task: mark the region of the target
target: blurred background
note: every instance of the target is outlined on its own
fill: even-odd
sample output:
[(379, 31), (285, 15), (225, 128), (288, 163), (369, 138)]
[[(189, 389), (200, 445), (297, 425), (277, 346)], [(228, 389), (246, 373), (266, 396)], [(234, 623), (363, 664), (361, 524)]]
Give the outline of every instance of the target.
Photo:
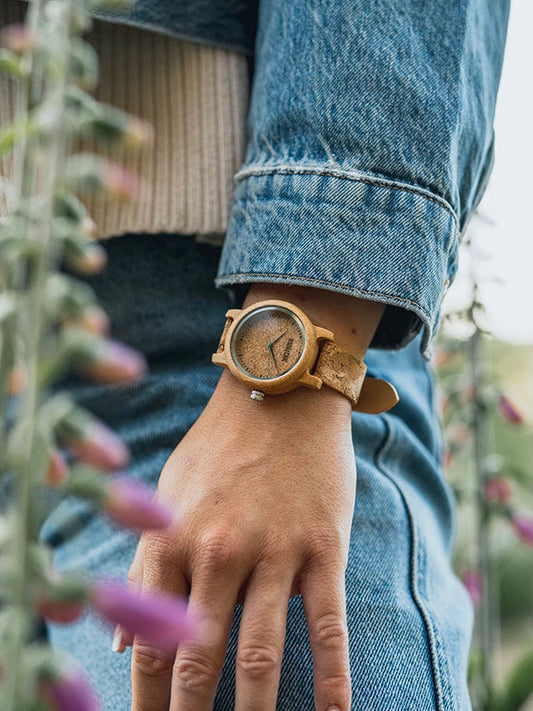
[[(446, 457), (447, 475), (459, 499), (456, 570), (465, 579), (478, 609), (477, 642), (480, 646), (479, 618), (483, 616), (479, 572), (479, 519), (485, 515), (488, 523), (483, 532), (489, 552), (491, 634), (494, 653), (490, 671), (495, 685), (502, 685), (520, 659), (533, 650), (533, 516), (533, 242), (533, 230), (530, 215), (533, 198), (533, 98), (531, 88), (533, 5), (530, 0), (513, 0), (495, 122), (495, 163), (490, 182), (476, 216), (471, 221), (461, 254), (460, 271), (444, 302), (444, 318), (436, 358), (444, 398), (443, 419), (448, 446)], [(484, 480), (476, 472), (476, 429), (482, 416), (482, 462)], [(506, 711), (533, 710), (533, 696), (525, 703), (508, 701), (502, 706)], [(488, 334), (480, 336), (481, 355), (473, 356), (472, 345), (475, 329), (472, 319)], [(528, 516), (525, 541), (516, 534), (513, 516)], [(472, 387), (476, 367), (482, 382), (474, 402)], [(480, 482), (485, 481), (485, 503), (476, 498)], [(487, 477), (500, 486), (499, 494), (486, 488)], [(473, 281), (478, 285), (475, 298), (482, 306), (473, 308)], [(533, 659), (525, 669), (533, 684)], [(475, 677), (477, 652), (474, 648), (472, 673)], [(476, 708), (490, 708), (479, 701)]]

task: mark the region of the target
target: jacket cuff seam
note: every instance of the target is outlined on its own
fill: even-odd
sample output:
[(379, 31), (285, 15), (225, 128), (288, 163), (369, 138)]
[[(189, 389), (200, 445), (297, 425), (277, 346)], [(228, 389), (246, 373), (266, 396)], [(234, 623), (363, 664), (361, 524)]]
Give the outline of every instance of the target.
[[(316, 175), (350, 181), (414, 194), (434, 203), (443, 208), (450, 216), (455, 224), (458, 235), (459, 227), (459, 220), (457, 214), (447, 200), (424, 188), (379, 176), (354, 171), (350, 172), (328, 168), (308, 166), (275, 165), (277, 166), (252, 166), (239, 171), (234, 177), (234, 182), (239, 182), (253, 176), (274, 175)], [(455, 248), (455, 244), (450, 244), (449, 249)]]

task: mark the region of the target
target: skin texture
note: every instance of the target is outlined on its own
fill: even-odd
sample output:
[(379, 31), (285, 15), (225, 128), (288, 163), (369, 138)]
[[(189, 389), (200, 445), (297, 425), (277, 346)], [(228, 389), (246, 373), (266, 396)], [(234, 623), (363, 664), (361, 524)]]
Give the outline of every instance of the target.
[[(148, 532), (142, 535), (129, 575), (130, 582), (190, 597), (190, 610), (201, 619), (200, 639), (181, 645), (175, 657), (135, 640), (132, 648), (133, 711), (204, 711), (212, 708), (236, 602), (244, 602), (237, 652), (236, 711), (275, 711), (289, 596), (301, 594), (310, 635), (313, 658), (316, 710), (350, 710), (350, 683), (344, 583), (356, 486), (356, 470), (351, 431), (351, 406), (346, 397), (326, 387), (318, 391), (302, 388), (257, 402), (250, 399), (249, 390), (225, 370), (203, 413), (177, 446), (163, 468), (156, 496), (176, 507), (181, 517), (178, 526), (161, 532)], [(362, 358), (381, 317), (383, 305), (316, 289), (259, 283), (250, 289), (244, 306), (266, 298), (286, 299), (304, 309), (316, 324), (332, 329), (340, 345)]]

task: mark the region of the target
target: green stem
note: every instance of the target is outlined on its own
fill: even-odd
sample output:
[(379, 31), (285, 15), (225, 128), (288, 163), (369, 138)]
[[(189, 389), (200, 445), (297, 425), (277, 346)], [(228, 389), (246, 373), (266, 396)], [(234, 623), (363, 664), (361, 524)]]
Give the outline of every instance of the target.
[[(481, 330), (476, 326), (470, 341), (470, 354), (472, 373), (474, 412), (473, 420), (474, 450), (474, 459), (477, 499), (477, 566), (482, 579), (481, 603), (478, 614), (478, 627), (480, 647), (481, 674), (483, 691), (482, 708), (486, 708), (493, 679), (493, 641), (491, 591), (490, 528), (490, 514), (484, 497), (485, 481), (485, 461), (487, 454), (487, 410), (483, 391), (485, 382), (485, 366)], [(474, 283), (474, 300), (477, 294), (477, 285)]]
[[(63, 0), (66, 34), (56, 40), (64, 45), (64, 66), (53, 89), (56, 109), (53, 133), (50, 138), (47, 160), (40, 164), (46, 166), (46, 174), (42, 178), (42, 211), (38, 228), (31, 222), (31, 233), (27, 238), (39, 240), (41, 248), (36, 259), (35, 268), (30, 274), (32, 281), (28, 287), (26, 322), (19, 318), (19, 325), (24, 338), (27, 375), (27, 384), (22, 396), (21, 416), (29, 423), (26, 435), (28, 444), (26, 461), (17, 473), (16, 513), (14, 517), (13, 560), (17, 567), (13, 592), (13, 612), (6, 657), (9, 661), (4, 670), (2, 701), (2, 711), (17, 711), (24, 707), (20, 675), (22, 667), (21, 661), (27, 634), (27, 625), (32, 613), (27, 593), (28, 563), (27, 553), (29, 541), (32, 535), (30, 515), (32, 490), (35, 482), (42, 472), (35, 471), (34, 455), (36, 440), (36, 419), (41, 397), (38, 373), (41, 339), (47, 324), (43, 306), (44, 285), (51, 268), (50, 244), (54, 191), (67, 148), (66, 129), (63, 118), (65, 109), (65, 92), (67, 80), (67, 63), (69, 55), (71, 0)], [(29, 180), (27, 170), (33, 170), (32, 176), (37, 177), (31, 161), (24, 160), (22, 186), (37, 185), (39, 181)]]

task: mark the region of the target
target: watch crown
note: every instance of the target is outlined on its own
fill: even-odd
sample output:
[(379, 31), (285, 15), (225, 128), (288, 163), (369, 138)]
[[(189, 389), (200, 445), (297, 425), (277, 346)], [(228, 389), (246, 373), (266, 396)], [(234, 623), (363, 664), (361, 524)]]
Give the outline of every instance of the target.
[(256, 390), (252, 390), (250, 394), (250, 396), (252, 399), (260, 402), (263, 401), (265, 394), (264, 392)]

